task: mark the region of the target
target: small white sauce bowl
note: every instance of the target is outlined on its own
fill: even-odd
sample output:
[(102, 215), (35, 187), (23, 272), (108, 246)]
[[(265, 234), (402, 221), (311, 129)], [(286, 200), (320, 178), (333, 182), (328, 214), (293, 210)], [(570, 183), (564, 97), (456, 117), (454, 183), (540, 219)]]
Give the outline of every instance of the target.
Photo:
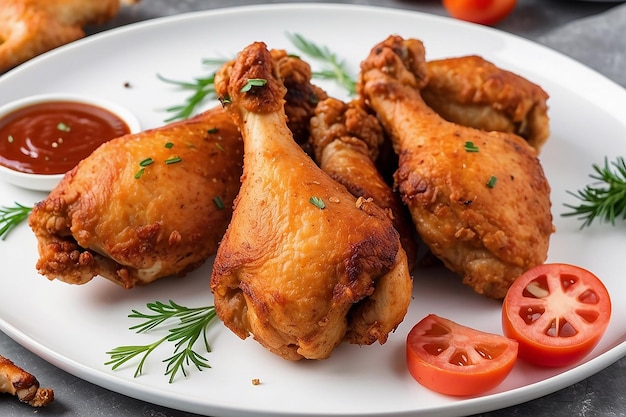
[[(10, 102), (0, 106), (0, 119), (13, 112), (29, 106), (45, 102), (76, 102), (99, 107), (107, 110), (117, 116), (126, 123), (131, 133), (138, 133), (141, 129), (141, 125), (137, 117), (129, 110), (117, 103), (97, 97), (79, 94), (65, 93), (50, 93), (30, 96)], [(61, 180), (65, 174), (39, 174), (27, 173), (19, 171), (0, 165), (0, 179), (19, 187), (36, 191), (43, 191), (50, 192)]]

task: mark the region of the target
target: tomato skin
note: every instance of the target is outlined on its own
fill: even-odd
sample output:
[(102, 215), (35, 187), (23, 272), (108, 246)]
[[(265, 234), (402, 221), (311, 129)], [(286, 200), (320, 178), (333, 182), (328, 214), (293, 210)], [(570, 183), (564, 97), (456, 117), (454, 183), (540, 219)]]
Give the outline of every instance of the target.
[[(567, 264), (544, 264), (533, 268), (520, 276), (510, 287), (503, 302), (502, 313), (503, 334), (519, 342), (519, 358), (533, 364), (548, 367), (561, 367), (573, 364), (581, 360), (591, 352), (603, 335), (609, 323), (611, 314), (611, 301), (608, 291), (602, 282), (592, 273), (582, 268)], [(548, 326), (558, 317), (562, 324), (562, 318), (576, 329), (577, 334), (556, 337), (546, 334)], [(532, 282), (541, 282), (550, 286), (549, 295), (538, 297), (524, 291)], [(580, 302), (581, 298), (593, 294), (592, 302)], [(573, 284), (568, 284), (567, 289), (558, 281), (571, 282), (573, 278), (577, 282)], [(541, 317), (531, 320), (529, 314)], [(583, 316), (576, 312), (585, 312)], [(535, 314), (543, 309), (543, 313)]]
[(452, 17), (462, 20), (485, 25), (493, 25), (501, 21), (512, 12), (516, 4), (516, 0), (443, 0), (443, 6)]
[[(412, 377), (425, 387), (443, 394), (455, 396), (468, 396), (480, 394), (494, 388), (502, 382), (513, 368), (517, 357), (517, 342), (499, 335), (491, 334), (472, 329), (431, 313), (414, 326), (407, 336), (406, 349), (407, 367)], [(467, 352), (473, 363), (462, 366), (449, 362), (458, 350)], [(492, 359), (483, 358), (475, 351), (471, 350), (476, 346), (482, 351), (493, 355)], [(449, 346), (439, 354), (433, 354), (432, 346)]]

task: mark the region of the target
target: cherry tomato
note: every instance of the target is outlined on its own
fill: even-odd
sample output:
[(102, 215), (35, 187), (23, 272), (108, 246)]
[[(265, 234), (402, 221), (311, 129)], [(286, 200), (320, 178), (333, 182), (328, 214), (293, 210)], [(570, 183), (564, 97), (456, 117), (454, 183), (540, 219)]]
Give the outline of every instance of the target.
[(611, 303), (608, 291), (601, 281), (592, 273), (582, 268), (567, 264), (545, 264), (533, 268), (520, 276), (510, 287), (503, 302), (502, 317), (503, 332), (507, 336), (519, 341), (519, 357), (534, 364), (554, 367), (570, 365), (584, 358), (596, 345), (604, 333), (609, 323), (611, 312)]
[(518, 343), (503, 336), (487, 333), (470, 328), (433, 314), (430, 314), (414, 326), (407, 336), (406, 347), (407, 366), (411, 375), (421, 384), (430, 389), (447, 395), (462, 396), (476, 395), (489, 390), (500, 384), (510, 372), (517, 358)]
[(485, 25), (494, 25), (509, 15), (516, 5), (516, 0), (443, 0), (443, 5), (450, 15), (455, 18)]

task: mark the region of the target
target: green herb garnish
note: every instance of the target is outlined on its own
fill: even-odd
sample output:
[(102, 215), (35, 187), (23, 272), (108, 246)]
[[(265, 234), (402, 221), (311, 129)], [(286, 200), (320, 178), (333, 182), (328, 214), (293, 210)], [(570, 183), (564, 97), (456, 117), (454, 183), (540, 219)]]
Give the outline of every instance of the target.
[[(325, 46), (319, 46), (301, 35), (288, 33), (286, 36), (299, 51), (310, 57), (326, 64), (326, 68), (312, 73), (312, 77), (333, 80), (346, 89), (350, 96), (355, 95), (355, 88), (356, 84), (355, 77), (350, 76), (346, 68), (346, 64), (341, 60)], [(173, 115), (164, 122), (186, 119), (194, 114), (195, 109), (209, 99), (218, 99), (222, 105), (230, 103), (230, 97), (216, 97), (215, 84), (215, 71), (208, 76), (197, 78), (190, 82), (169, 79), (157, 74), (158, 78), (167, 83), (175, 85), (182, 89), (191, 91), (191, 95), (186, 98), (183, 104), (169, 107), (165, 110)], [(219, 67), (228, 61), (224, 59), (204, 59), (202, 63)]]
[(479, 148), (472, 142), (471, 141), (466, 141), (464, 147), (466, 152), (479, 152)]
[(57, 124), (57, 129), (60, 131), (66, 132), (70, 132), (71, 128), (66, 124), (62, 122), (61, 122)]
[(497, 182), (497, 178), (494, 176), (490, 176), (490, 177), (485, 185), (489, 188), (494, 188)]
[(218, 99), (220, 102), (222, 106), (224, 106), (230, 103), (231, 103), (231, 98), (227, 95), (225, 96), (218, 97)]
[(241, 93), (249, 92), (253, 87), (261, 87), (266, 85), (267, 83), (267, 79), (253, 78), (252, 79), (248, 79), (246, 83), (240, 90)]
[(182, 161), (182, 158), (178, 156), (174, 156), (165, 160), (165, 164), (169, 165), (172, 164), (178, 163)]
[(145, 319), (143, 323), (130, 327), (138, 333), (145, 333), (156, 329), (160, 326), (175, 320), (177, 326), (168, 328), (166, 335), (147, 345), (135, 345), (119, 346), (105, 353), (112, 358), (104, 364), (111, 365), (114, 371), (130, 360), (141, 355), (141, 358), (135, 372), (134, 377), (141, 376), (147, 357), (159, 346), (165, 342), (174, 343), (173, 355), (162, 361), (167, 363), (165, 374), (170, 376), (169, 383), (173, 382), (179, 370), (187, 377), (186, 365), (193, 363), (200, 372), (203, 368), (210, 368), (207, 359), (194, 350), (194, 344), (202, 336), (206, 353), (211, 351), (206, 334), (208, 326), (217, 315), (214, 306), (190, 308), (179, 305), (169, 299), (169, 305), (158, 301), (147, 304), (148, 309), (156, 314), (144, 313), (135, 310), (127, 317)]
[(172, 142), (168, 142), (164, 144), (165, 148), (169, 149), (173, 148), (174, 144)]
[(146, 167), (153, 164), (154, 162), (153, 158), (148, 157), (139, 162), (139, 166), (141, 167), (136, 173), (134, 176), (135, 179), (139, 179), (143, 175), (145, 171), (145, 167)]
[(325, 208), (325, 204), (323, 200), (319, 197), (314, 196), (310, 197), (309, 202), (310, 203), (320, 209), (324, 209)]
[[(181, 119), (186, 119), (192, 115), (197, 107), (202, 104), (205, 100), (216, 98), (214, 83), (215, 79), (215, 71), (206, 77), (196, 78), (191, 82), (180, 81), (169, 79), (157, 74), (157, 77), (164, 82), (175, 85), (184, 90), (191, 90), (191, 95), (186, 98), (184, 104), (168, 107), (166, 111), (174, 114), (164, 122), (169, 122)], [(223, 59), (205, 59), (202, 63), (213, 66), (221, 66), (227, 61)]]
[(215, 196), (214, 198), (213, 196), (213, 201), (218, 209), (221, 210), (225, 208), (225, 205), (221, 197), (219, 196)]
[(141, 167), (145, 167), (150, 165), (154, 163), (154, 161), (152, 158), (148, 157), (139, 162), (139, 164)]
[(577, 216), (584, 221), (581, 227), (590, 226), (596, 218), (614, 225), (616, 218), (620, 217), (626, 221), (626, 162), (623, 157), (618, 157), (615, 162), (609, 163), (606, 157), (603, 168), (596, 164), (591, 165), (595, 173), (589, 175), (595, 182), (584, 187), (583, 189), (576, 192), (567, 191), (567, 193), (575, 197), (582, 202), (578, 205), (565, 204), (563, 205), (573, 211), (564, 213), (561, 216)]
[(327, 67), (319, 71), (314, 71), (312, 76), (320, 78), (332, 80), (336, 81), (339, 85), (346, 89), (350, 95), (354, 95), (356, 90), (355, 88), (356, 84), (354, 78), (349, 75), (344, 61), (339, 59), (335, 53), (331, 52), (328, 47), (318, 45), (302, 36), (298, 34), (287, 33), (286, 36), (295, 47), (301, 52), (309, 57), (327, 64)]
[(32, 211), (32, 207), (22, 205), (16, 202), (14, 207), (6, 207), (4, 206), (0, 207), (0, 239), (5, 240), (9, 233), (22, 222), (26, 220)]

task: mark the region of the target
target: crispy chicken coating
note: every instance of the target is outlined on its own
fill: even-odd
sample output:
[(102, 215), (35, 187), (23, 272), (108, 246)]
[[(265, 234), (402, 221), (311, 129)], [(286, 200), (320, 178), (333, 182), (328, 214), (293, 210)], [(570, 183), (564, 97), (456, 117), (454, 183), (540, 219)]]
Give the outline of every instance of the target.
[(354, 196), (369, 199), (387, 212), (400, 235), (402, 244), (408, 258), (411, 270), (415, 264), (417, 256), (417, 244), (414, 234), (414, 228), (410, 216), (399, 195), (387, 183), (378, 170), (375, 163), (380, 147), (384, 141), (384, 131), (377, 118), (367, 112), (358, 101), (345, 103), (333, 97), (319, 102), (315, 110), (315, 116), (311, 118), (311, 142), (318, 165), (335, 180), (345, 186)]
[(17, 397), (20, 401), (28, 404), (34, 407), (44, 407), (51, 403), (54, 399), (54, 391), (49, 388), (41, 388), (39, 382), (35, 376), (14, 364), (12, 361), (0, 355), (0, 393), (7, 393)]
[(272, 49), (270, 52), (276, 64), (277, 70), (284, 85), (287, 89), (285, 97), (285, 112), (287, 116), (287, 124), (293, 135), (295, 141), (303, 147), (307, 153), (311, 151), (308, 148), (308, 142), (310, 134), (310, 120), (314, 113), (318, 102), (327, 98), (326, 92), (317, 86), (311, 83), (312, 73), (310, 65), (306, 62), (296, 56), (290, 55), (284, 50), (280, 49)]
[[(49, 278), (76, 284), (85, 283), (98, 274), (128, 288), (170, 275), (183, 275), (203, 263), (205, 259), (214, 254), (229, 222), (234, 198), (239, 189), (243, 158), (243, 146), (237, 126), (222, 108), (216, 108), (192, 119), (111, 141), (88, 157), (43, 201), (36, 206), (30, 221), (39, 243), (40, 258), (37, 265), (39, 272)], [(309, 121), (320, 98), (326, 97), (324, 92), (310, 83), (311, 71), (307, 63), (280, 50), (273, 50), (272, 54), (281, 77), (290, 88), (287, 94), (286, 111), (289, 117), (289, 127), (299, 135), (304, 146), (309, 134)], [(138, 162), (148, 157), (155, 162), (176, 155), (182, 162), (166, 166), (155, 163), (142, 168)], [(134, 178), (141, 169), (143, 173), (138, 179)], [(164, 143), (173, 144), (170, 150)]]
[(450, 269), (460, 274), (464, 282), (480, 294), (502, 299), (510, 285), (522, 272), (546, 260), (550, 237), (553, 232), (549, 186), (534, 149), (522, 138), (512, 133), (487, 132), (446, 121), (428, 106), (421, 97), (420, 90), (428, 81), (423, 44), (418, 40), (391, 36), (372, 49), (368, 57), (362, 62), (358, 91), (376, 113), (390, 136), (399, 158), (399, 167), (395, 175), (395, 181), (404, 201), (408, 206), (419, 235), (432, 252)]
[(243, 152), (240, 134), (228, 115), (219, 107), (191, 119), (135, 134), (127, 135), (105, 143), (70, 171), (51, 193), (34, 207), (29, 223), (38, 240), (39, 258), (36, 268), (43, 276), (73, 284), (84, 284), (98, 274), (126, 288), (149, 283), (159, 278), (174, 275), (183, 275), (201, 264), (217, 251), (217, 246), (227, 227), (232, 211), (232, 203), (239, 189)]
[(139, 0), (3, 0), (0, 4), (0, 73), (1, 73), (42, 53), (86, 36), (82, 28), (87, 25), (103, 23), (112, 18), (117, 14), (121, 3), (133, 4)]
[[(215, 258), (211, 279), (211, 285), (217, 314), (227, 327), (243, 339), (252, 334), (257, 341), (273, 353), (290, 360), (327, 358), (343, 340), (358, 344), (385, 343), (389, 334), (404, 318), (410, 301), (412, 284), (405, 253), (400, 245), (399, 236), (385, 212), (374, 204), (355, 197), (321, 170), (294, 140), (287, 124), (284, 108), (285, 88), (277, 74), (275, 62), (264, 44), (257, 42), (246, 47), (233, 62), (223, 67), (216, 76), (216, 89), (242, 133), (244, 141), (244, 168), (241, 189), (234, 206), (233, 217)], [(263, 80), (263, 86), (249, 86), (249, 80)]]
[(425, 102), (447, 120), (463, 125), (490, 131), (511, 132), (523, 137), (539, 152), (550, 135), (547, 100), (549, 96), (541, 87), (512, 72), (504, 70), (479, 56), (471, 55), (462, 57), (434, 60), (426, 62), (426, 69), (428, 76), (428, 82), (421, 91)]

